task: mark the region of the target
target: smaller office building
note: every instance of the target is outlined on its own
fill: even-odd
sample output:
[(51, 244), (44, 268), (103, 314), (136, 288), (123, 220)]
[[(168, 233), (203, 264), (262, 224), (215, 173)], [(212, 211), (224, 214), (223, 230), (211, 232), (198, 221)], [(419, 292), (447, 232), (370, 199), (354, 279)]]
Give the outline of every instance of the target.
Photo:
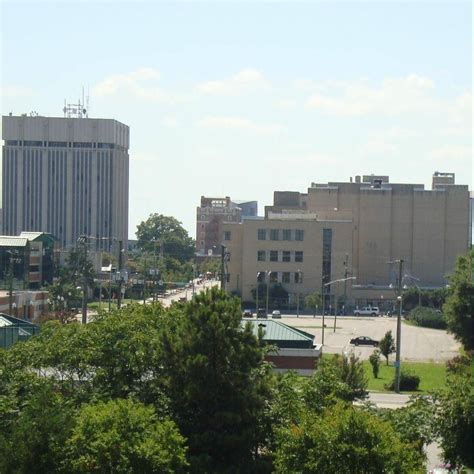
[(38, 333), (40, 329), (37, 325), (31, 323), (5, 314), (0, 313), (0, 348), (5, 349), (16, 343), (16, 342), (25, 340)]
[(259, 331), (263, 331), (263, 341), (269, 345), (275, 346), (276, 350), (267, 353), (265, 359), (274, 365), (274, 371), (279, 372), (284, 372), (290, 370), (295, 370), (299, 375), (311, 376), (322, 353), (322, 346), (319, 344), (315, 344), (315, 336), (277, 321), (269, 319), (249, 319), (241, 321), (243, 326), (248, 323), (251, 324), (254, 335), (258, 337)]

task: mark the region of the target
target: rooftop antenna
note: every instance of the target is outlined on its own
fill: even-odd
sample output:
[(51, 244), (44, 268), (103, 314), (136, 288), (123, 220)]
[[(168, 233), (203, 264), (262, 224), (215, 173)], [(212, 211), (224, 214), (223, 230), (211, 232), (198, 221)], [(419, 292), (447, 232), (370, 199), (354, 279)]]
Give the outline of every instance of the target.
[(82, 88), (82, 103), (80, 98), (76, 104), (72, 103), (68, 103), (65, 98), (64, 103), (63, 113), (65, 118), (83, 118), (88, 117), (87, 111), (84, 105), (84, 88)]

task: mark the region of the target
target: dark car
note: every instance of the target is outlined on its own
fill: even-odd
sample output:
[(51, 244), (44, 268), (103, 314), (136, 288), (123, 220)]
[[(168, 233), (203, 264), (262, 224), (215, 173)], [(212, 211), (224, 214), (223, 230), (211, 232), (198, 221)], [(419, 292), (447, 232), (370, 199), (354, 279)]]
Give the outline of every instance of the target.
[(267, 318), (267, 313), (265, 308), (258, 308), (257, 314), (257, 318)]
[(349, 344), (352, 344), (356, 346), (363, 345), (378, 346), (379, 342), (370, 338), (371, 337), (363, 336), (359, 336), (359, 337), (351, 339)]
[(245, 309), (243, 312), (243, 317), (253, 318), (253, 314), (251, 310), (249, 309)]

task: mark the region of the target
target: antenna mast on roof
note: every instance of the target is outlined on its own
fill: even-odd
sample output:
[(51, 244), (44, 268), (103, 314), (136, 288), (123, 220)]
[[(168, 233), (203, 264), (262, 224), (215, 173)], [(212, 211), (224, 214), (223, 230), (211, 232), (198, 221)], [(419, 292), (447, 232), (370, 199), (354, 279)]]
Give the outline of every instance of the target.
[(64, 103), (63, 113), (65, 118), (84, 118), (88, 117), (87, 110), (84, 105), (84, 88), (82, 88), (82, 103), (80, 98), (76, 104), (67, 102), (65, 98)]

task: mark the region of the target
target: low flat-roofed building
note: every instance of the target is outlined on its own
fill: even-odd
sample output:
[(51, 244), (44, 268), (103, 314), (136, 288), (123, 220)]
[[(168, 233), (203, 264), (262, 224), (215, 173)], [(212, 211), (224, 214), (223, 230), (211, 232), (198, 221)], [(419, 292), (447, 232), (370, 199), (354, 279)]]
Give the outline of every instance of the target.
[(273, 364), (275, 372), (282, 372), (290, 370), (294, 370), (301, 375), (310, 376), (313, 372), (322, 353), (322, 346), (315, 343), (315, 336), (285, 324), (281, 322), (270, 319), (247, 319), (242, 321), (243, 327), (247, 322), (251, 325), (253, 332), (257, 337), (261, 330), (263, 334), (262, 340), (267, 344), (275, 347), (275, 350), (267, 353), (264, 359)]

